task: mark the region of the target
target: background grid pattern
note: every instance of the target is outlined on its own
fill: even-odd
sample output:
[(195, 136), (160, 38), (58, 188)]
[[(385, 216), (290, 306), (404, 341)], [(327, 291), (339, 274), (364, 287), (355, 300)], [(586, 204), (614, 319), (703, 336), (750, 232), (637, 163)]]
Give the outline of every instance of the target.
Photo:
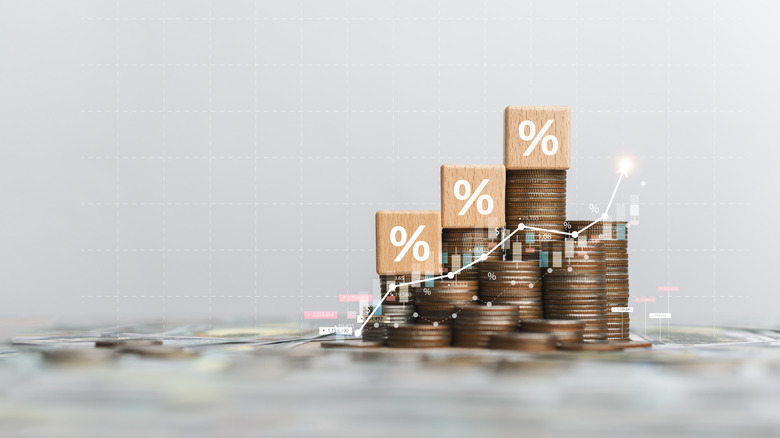
[[(767, 325), (777, 318), (759, 304), (776, 298), (753, 273), (771, 271), (769, 250), (753, 230), (778, 212), (759, 184), (777, 185), (774, 126), (778, 64), (770, 42), (778, 40), (776, 4), (758, 1), (748, 9), (743, 2), (509, 1), (456, 2), (368, 1), (65, 1), (0, 2), (0, 54), (10, 61), (3, 66), (2, 143), (9, 156), (0, 163), (4, 195), (2, 281), (14, 297), (0, 311), (9, 315), (89, 315), (121, 324), (135, 319), (186, 320), (240, 317), (259, 323), (280, 318), (302, 319), (303, 310), (354, 310), (337, 295), (370, 291), (374, 275), (373, 213), (379, 209), (439, 209), (439, 165), (502, 162), (504, 106), (511, 104), (572, 106), (572, 167), (569, 173), (568, 215), (573, 219), (589, 219), (588, 203), (606, 204), (619, 157), (635, 156), (636, 168), (615, 201), (622, 204), (641, 191), (641, 224), (630, 231), (632, 296), (657, 297), (656, 304), (636, 304), (632, 320), (638, 329), (657, 328), (657, 321), (644, 322), (643, 313), (671, 311), (676, 323)], [(680, 286), (680, 292), (658, 292), (657, 287)]]

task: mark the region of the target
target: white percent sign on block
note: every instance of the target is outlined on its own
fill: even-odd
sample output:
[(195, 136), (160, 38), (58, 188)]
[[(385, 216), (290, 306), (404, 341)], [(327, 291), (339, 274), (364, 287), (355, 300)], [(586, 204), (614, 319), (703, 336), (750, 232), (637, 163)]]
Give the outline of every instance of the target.
[(412, 254), (415, 259), (420, 262), (427, 260), (430, 255), (430, 247), (428, 243), (424, 241), (418, 241), (418, 238), (425, 228), (425, 225), (420, 225), (412, 235), (411, 238), (408, 238), (407, 231), (404, 227), (400, 226), (393, 227), (390, 233), (390, 239), (393, 246), (399, 247), (403, 247), (397, 256), (393, 261), (398, 262), (402, 260), (410, 249), (412, 249)]
[(477, 188), (472, 193), (470, 183), (465, 180), (458, 180), (454, 186), (454, 192), (456, 199), (463, 201), (468, 200), (458, 214), (460, 216), (464, 216), (471, 206), (477, 201), (476, 209), (482, 215), (488, 215), (494, 210), (494, 200), (490, 195), (486, 194), (479, 196), (489, 182), (489, 179), (483, 179)]
[(539, 143), (542, 142), (542, 152), (546, 155), (552, 156), (559, 150), (559, 143), (558, 138), (551, 134), (545, 135), (554, 122), (554, 120), (547, 120), (537, 135), (536, 126), (531, 120), (525, 120), (519, 124), (519, 135), (522, 140), (527, 141), (532, 141), (523, 154), (523, 156), (529, 156)]

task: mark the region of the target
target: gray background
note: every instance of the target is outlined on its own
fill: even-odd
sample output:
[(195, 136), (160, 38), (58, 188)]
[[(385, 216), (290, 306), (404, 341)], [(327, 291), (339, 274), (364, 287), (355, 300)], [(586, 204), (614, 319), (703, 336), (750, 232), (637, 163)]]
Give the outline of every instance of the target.
[[(708, 1), (458, 1), (436, 2), (406, 1), (0, 1), (0, 282), (3, 317), (47, 316), (100, 318), (117, 323), (140, 319), (173, 321), (241, 317), (260, 323), (281, 317), (298, 320), (304, 310), (337, 310), (342, 317), (356, 306), (338, 302), (338, 294), (371, 291), (374, 274), (373, 212), (380, 209), (439, 209), (439, 166), (444, 163), (502, 163), (503, 110), (506, 105), (569, 105), (572, 109), (572, 166), (569, 176), (569, 217), (589, 219), (588, 203), (605, 205), (616, 179), (617, 159), (627, 154), (637, 163), (616, 199), (624, 204), (641, 189), (640, 224), (630, 230), (632, 296), (657, 297), (657, 304), (635, 304), (634, 328), (655, 330), (659, 321), (644, 321), (645, 312), (672, 312), (672, 323), (776, 325), (777, 294), (771, 220), (777, 215), (777, 76), (777, 2)], [(661, 285), (680, 286), (680, 292), (657, 292)]]

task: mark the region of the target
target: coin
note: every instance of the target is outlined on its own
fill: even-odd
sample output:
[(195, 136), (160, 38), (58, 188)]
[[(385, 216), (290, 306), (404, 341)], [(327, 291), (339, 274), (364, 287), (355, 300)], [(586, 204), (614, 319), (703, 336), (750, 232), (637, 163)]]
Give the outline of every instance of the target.
[(552, 351), (556, 349), (557, 338), (554, 335), (545, 333), (507, 333), (503, 334), (495, 334), (490, 337), (489, 346), (492, 349), (516, 350), (521, 351)]
[(535, 333), (549, 333), (556, 337), (557, 342), (582, 342), (585, 334), (585, 321), (577, 320), (550, 320), (538, 319), (534, 320), (521, 321), (520, 328), (520, 332)]
[(595, 351), (599, 352), (612, 351), (621, 351), (624, 347), (619, 344), (606, 341), (602, 341), (600, 342), (569, 343), (562, 343), (558, 344), (558, 349), (566, 351)]
[(515, 331), (519, 322), (518, 309), (512, 306), (500, 305), (491, 306), (483, 305), (478, 305), (463, 309), (454, 320), (453, 331), (453, 345), (460, 347), (487, 348), (490, 342), (490, 334)]
[[(587, 229), (579, 233), (582, 237), (577, 240), (587, 239), (588, 243), (598, 242), (604, 245), (606, 277), (605, 283), (608, 299), (608, 308), (628, 306), (629, 294), (628, 255), (627, 249), (628, 223), (624, 221), (601, 221), (591, 225), (591, 221), (569, 221), (572, 230), (580, 230), (589, 225)], [(618, 329), (610, 331), (609, 339), (627, 339), (628, 327), (630, 320), (630, 315), (622, 314), (624, 325)]]
[(395, 328), (388, 329), (388, 346), (394, 348), (425, 348), (446, 347), (450, 345), (452, 336), (450, 327), (440, 325), (436, 326), (432, 325), (414, 324), (416, 325), (406, 325)]
[(410, 303), (410, 304), (414, 302), (414, 291), (418, 286), (417, 284), (411, 285), (398, 286), (388, 293), (390, 285), (398, 285), (411, 282), (417, 279), (410, 274), (408, 275), (379, 275), (379, 297), (386, 297), (385, 302)]
[(460, 229), (444, 229), (442, 233), (442, 245), (443, 269), (445, 273), (455, 273), (455, 280), (477, 281), (478, 270), (477, 266), (463, 268), (478, 259), (484, 254), (490, 259), (502, 259), (502, 252), (500, 248), (494, 249), (501, 239), (501, 234), (496, 232), (496, 228), (464, 228)]
[[(507, 228), (514, 231), (521, 222), (528, 226), (558, 231), (562, 231), (566, 213), (566, 170), (542, 170), (515, 169), (507, 170), (505, 200)], [(558, 240), (564, 237), (553, 233), (529, 229), (515, 232), (509, 243), (510, 250), (507, 258), (513, 259), (520, 258), (531, 260), (538, 259), (539, 249), (539, 243), (547, 238), (551, 240)]]
[(619, 345), (626, 349), (635, 348), (650, 348), (654, 345), (649, 342), (635, 341), (609, 341)]
[(387, 327), (397, 324), (406, 324), (414, 321), (413, 315), (416, 309), (415, 304), (391, 303), (384, 302), (374, 316), (369, 319), (363, 330), (361, 337), (364, 342), (372, 342), (385, 343), (387, 338)]
[(518, 319), (536, 318), (543, 315), (542, 300), (542, 275), (537, 261), (520, 260), (504, 261), (493, 261), (489, 260), (481, 263), (479, 269), (480, 299), (485, 302), (489, 302), (493, 304), (509, 305), (514, 307)]

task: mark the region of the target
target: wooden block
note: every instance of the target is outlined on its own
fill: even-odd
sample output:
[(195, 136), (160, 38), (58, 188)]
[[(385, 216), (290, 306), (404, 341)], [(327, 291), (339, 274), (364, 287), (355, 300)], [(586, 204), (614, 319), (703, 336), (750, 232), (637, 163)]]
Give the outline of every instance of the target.
[(441, 272), (441, 215), (439, 211), (377, 211), (376, 216), (376, 270), (379, 275), (418, 274), (432, 273), (438, 276)]
[[(570, 169), (570, 107), (558, 106), (508, 106), (505, 111), (505, 147), (504, 151), (505, 165), (507, 169)], [(557, 148), (554, 146), (557, 140)]]
[(506, 174), (506, 168), (502, 165), (442, 165), (441, 170), (441, 204), (442, 224), (443, 228), (489, 228), (505, 226), (505, 207), (504, 203)]

